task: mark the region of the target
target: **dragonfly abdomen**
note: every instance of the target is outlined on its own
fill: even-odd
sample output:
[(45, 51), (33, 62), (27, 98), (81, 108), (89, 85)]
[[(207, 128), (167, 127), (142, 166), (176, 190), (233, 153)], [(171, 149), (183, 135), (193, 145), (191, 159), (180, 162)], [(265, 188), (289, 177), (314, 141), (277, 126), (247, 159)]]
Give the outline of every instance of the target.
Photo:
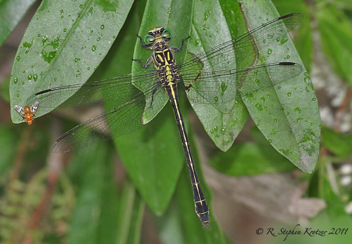
[(182, 115), (179, 106), (177, 91), (177, 84), (171, 83), (165, 87), (167, 92), (174, 111), (175, 117), (179, 130), (182, 143), (186, 157), (186, 160), (190, 174), (195, 206), (195, 211), (202, 223), (205, 227), (209, 226), (209, 209), (205, 199), (204, 195), (200, 186), (198, 177), (196, 173), (194, 162), (191, 152), (187, 135), (184, 124)]

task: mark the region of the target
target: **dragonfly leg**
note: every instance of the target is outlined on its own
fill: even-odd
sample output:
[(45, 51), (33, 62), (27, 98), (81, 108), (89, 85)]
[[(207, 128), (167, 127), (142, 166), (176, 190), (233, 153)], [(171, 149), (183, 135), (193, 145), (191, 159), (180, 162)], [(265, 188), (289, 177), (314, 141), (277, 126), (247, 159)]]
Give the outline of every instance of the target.
[(176, 47), (169, 47), (170, 50), (173, 51), (177, 52), (182, 51), (184, 44), (185, 40), (186, 41), (191, 37), (189, 36), (186, 38), (182, 39), (181, 47), (180, 48)]
[(152, 49), (152, 44), (144, 44), (141, 36), (137, 35), (138, 39), (139, 38), (141, 46), (144, 48), (148, 49)]
[(182, 38), (181, 48), (180, 46), (180, 51), (182, 51), (185, 40), (186, 41), (191, 37), (189, 36), (183, 39)]
[(149, 57), (146, 63), (144, 65), (143, 62), (142, 63), (141, 59), (132, 59), (132, 61), (136, 61), (140, 63), (139, 64), (144, 68), (147, 68), (152, 62), (152, 57)]
[(160, 87), (155, 87), (152, 91), (151, 97), (152, 97), (149, 107), (150, 108), (151, 108), (154, 100), (154, 96), (156, 92), (159, 88)]

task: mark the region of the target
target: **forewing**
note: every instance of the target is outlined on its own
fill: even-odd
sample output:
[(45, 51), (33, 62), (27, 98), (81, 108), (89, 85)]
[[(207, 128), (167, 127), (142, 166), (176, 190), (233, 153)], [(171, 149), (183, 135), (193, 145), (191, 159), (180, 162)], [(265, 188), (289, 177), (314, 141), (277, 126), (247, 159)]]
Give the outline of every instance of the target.
[[(27, 104), (34, 104), (35, 102), (39, 102), (40, 106), (37, 112), (37, 117), (45, 114), (56, 108), (73, 107), (83, 106), (85, 105), (102, 103), (104, 101), (113, 103), (117, 105), (125, 102), (135, 96), (139, 91), (135, 86), (131, 84), (132, 82), (139, 83), (156, 79), (156, 70), (151, 70), (149, 71), (142, 72), (135, 74), (130, 74), (99, 81), (88, 82), (84, 84), (78, 84), (51, 88), (38, 92), (31, 96), (27, 100)], [(58, 104), (58, 101), (62, 101), (67, 97), (71, 97), (61, 104)]]
[[(190, 53), (185, 61), (179, 64), (179, 73), (181, 74), (186, 85), (192, 85), (191, 89), (195, 89), (200, 95), (210, 103), (215, 105), (219, 110), (225, 112), (230, 110), (234, 106), (228, 101), (235, 101), (236, 91), (235, 81), (239, 80), (238, 75), (242, 75), (243, 69), (256, 63), (259, 57), (260, 52), (257, 46), (257, 42), (262, 42), (261, 46), (262, 48), (276, 41), (280, 42), (282, 37), (301, 22), (302, 18), (302, 14), (289, 14), (270, 21), (232, 40), (223, 43), (205, 52), (195, 55)], [(228, 70), (231, 74), (225, 74)]]

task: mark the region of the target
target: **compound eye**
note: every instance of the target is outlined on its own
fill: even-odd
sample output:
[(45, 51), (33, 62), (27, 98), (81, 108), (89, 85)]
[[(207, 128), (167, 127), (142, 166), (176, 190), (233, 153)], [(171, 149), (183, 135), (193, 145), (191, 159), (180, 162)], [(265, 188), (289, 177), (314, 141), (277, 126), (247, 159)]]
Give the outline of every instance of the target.
[(171, 31), (168, 29), (164, 29), (163, 34), (162, 32), (162, 37), (165, 38), (169, 39), (170, 37), (171, 39)]
[(154, 42), (155, 41), (155, 37), (151, 35), (146, 35), (143, 40), (144, 44), (150, 44)]

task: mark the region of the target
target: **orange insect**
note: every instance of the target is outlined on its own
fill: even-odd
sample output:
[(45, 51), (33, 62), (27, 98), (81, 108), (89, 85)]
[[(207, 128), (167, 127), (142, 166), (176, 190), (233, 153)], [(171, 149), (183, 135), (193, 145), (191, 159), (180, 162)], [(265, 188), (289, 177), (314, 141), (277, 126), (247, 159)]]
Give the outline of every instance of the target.
[(33, 118), (36, 113), (39, 106), (39, 102), (37, 100), (34, 104), (29, 107), (30, 106), (25, 106), (24, 108), (20, 106), (16, 105), (14, 107), (17, 112), (25, 119), (28, 125), (31, 125), (33, 122)]

